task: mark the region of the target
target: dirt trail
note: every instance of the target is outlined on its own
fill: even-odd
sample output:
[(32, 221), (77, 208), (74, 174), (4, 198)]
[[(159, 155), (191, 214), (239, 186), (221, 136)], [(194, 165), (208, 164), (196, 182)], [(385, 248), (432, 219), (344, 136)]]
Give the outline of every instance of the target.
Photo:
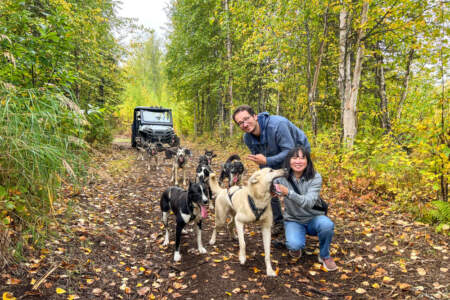
[[(326, 190), (325, 198), (331, 200), (330, 216), (335, 222), (335, 236), (332, 246), (332, 253), (339, 267), (337, 272), (325, 272), (317, 262), (318, 240), (308, 236), (306, 254), (298, 261), (290, 258), (285, 250), (272, 247), (272, 261), (279, 274), (275, 279), (266, 277), (260, 229), (253, 226), (246, 227), (246, 237), (248, 260), (242, 267), (237, 257), (238, 244), (223, 234), (219, 235), (215, 247), (209, 246), (213, 216), (211, 211), (204, 223), (203, 242), (209, 254), (198, 254), (194, 230), (182, 236), (181, 263), (173, 263), (173, 242), (167, 247), (162, 246), (163, 237), (159, 199), (162, 190), (169, 186), (170, 168), (168, 160), (159, 171), (147, 169), (141, 161), (136, 161), (136, 152), (125, 143), (113, 146), (112, 151), (95, 158), (95, 174), (81, 190), (67, 185), (61, 204), (55, 206), (57, 215), (52, 230), (58, 232), (59, 237), (50, 240), (43, 250), (26, 249), (28, 262), (10, 266), (0, 273), (0, 296), (8, 292), (18, 299), (270, 299), (443, 299), (449, 297), (449, 265), (448, 238), (435, 234), (429, 226), (412, 221), (406, 216), (393, 212), (381, 201), (372, 203), (356, 202)], [(204, 149), (197, 147), (188, 166), (192, 179), (198, 157)], [(213, 163), (213, 169), (217, 172), (229, 153), (220, 153)], [(174, 228), (173, 215), (169, 224)], [(69, 209), (72, 217), (66, 218)]]

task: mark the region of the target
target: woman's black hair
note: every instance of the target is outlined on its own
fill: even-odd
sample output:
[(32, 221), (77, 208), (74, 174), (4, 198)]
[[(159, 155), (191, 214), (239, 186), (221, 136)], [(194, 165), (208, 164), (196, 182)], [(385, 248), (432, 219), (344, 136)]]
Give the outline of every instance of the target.
[(303, 146), (297, 146), (289, 151), (285, 159), (283, 168), (284, 167), (288, 172), (290, 177), (291, 176), (293, 172), (291, 168), (290, 163), (291, 158), (298, 156), (299, 151), (303, 153), (303, 154), (306, 158), (307, 162), (307, 166), (302, 175), (305, 179), (306, 180), (310, 180), (314, 178), (316, 173), (311, 157), (310, 152), (306, 150)]

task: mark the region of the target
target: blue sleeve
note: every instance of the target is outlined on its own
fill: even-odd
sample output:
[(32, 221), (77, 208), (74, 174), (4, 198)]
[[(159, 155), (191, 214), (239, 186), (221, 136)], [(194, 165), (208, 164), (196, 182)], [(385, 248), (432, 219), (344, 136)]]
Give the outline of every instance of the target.
[(288, 122), (280, 122), (277, 128), (275, 135), (275, 142), (278, 146), (280, 150), (278, 154), (266, 158), (267, 160), (267, 166), (273, 168), (281, 165), (284, 161), (289, 151), (295, 147), (295, 142), (292, 136), (288, 126)]
[(299, 135), (301, 146), (302, 146), (309, 152), (311, 153), (311, 147), (309, 142), (306, 136), (302, 130), (299, 130), (300, 136)]

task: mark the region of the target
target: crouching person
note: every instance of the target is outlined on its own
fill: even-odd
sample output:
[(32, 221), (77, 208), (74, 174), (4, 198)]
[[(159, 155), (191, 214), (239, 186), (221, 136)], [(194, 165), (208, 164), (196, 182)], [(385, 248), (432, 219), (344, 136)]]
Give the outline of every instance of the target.
[(306, 241), (306, 234), (311, 235), (318, 236), (320, 251), (318, 259), (327, 271), (335, 271), (337, 267), (333, 259), (330, 255), (330, 246), (334, 233), (334, 224), (325, 214), (325, 212), (321, 206), (320, 193), (322, 185), (322, 178), (320, 174), (315, 171), (309, 152), (302, 147), (297, 147), (289, 151), (284, 162), (284, 166), (288, 171), (288, 177), (283, 177), (276, 180), (275, 188), (278, 193), (284, 196), (285, 211), (284, 212), (284, 223), (286, 243), (290, 255), (294, 257), (301, 257), (302, 251), (305, 247)]

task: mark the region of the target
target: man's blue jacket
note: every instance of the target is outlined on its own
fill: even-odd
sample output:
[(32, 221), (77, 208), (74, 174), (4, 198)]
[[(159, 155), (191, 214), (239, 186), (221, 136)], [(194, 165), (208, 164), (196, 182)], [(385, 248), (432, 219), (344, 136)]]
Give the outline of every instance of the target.
[[(303, 131), (296, 127), (294, 124), (284, 117), (276, 115), (271, 115), (267, 112), (258, 113), (258, 121), (261, 131), (259, 138), (249, 133), (244, 133), (244, 142), (250, 150), (252, 154), (263, 154), (267, 160), (266, 166), (276, 169), (282, 168), (287, 153), (296, 146), (303, 146), (306, 150), (310, 152), (311, 148), (306, 136)], [(260, 167), (265, 167), (264, 165), (260, 165)]]

